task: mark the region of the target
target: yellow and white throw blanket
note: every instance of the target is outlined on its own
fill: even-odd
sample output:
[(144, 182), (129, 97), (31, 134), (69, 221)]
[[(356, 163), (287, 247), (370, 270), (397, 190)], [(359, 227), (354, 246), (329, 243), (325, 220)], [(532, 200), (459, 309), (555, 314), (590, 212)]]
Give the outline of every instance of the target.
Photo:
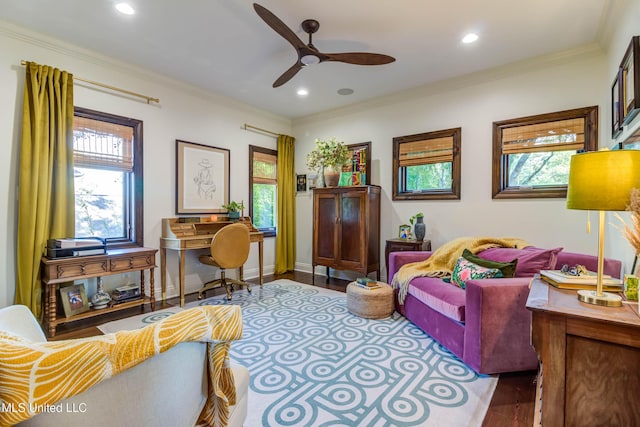
[(494, 247), (499, 247), (522, 248), (530, 245), (527, 241), (517, 238), (466, 237), (462, 237), (453, 240), (440, 247), (426, 260), (403, 265), (394, 276), (391, 284), (394, 289), (399, 289), (398, 298), (399, 303), (403, 304), (407, 294), (408, 286), (412, 279), (419, 277), (447, 277), (451, 275), (458, 259), (466, 248), (475, 254), (487, 249)]
[(183, 342), (206, 342), (208, 365), (208, 398), (198, 420), (198, 425), (209, 426), (227, 426), (229, 416), (229, 406), (236, 403), (234, 378), (228, 363), (230, 341), (242, 338), (242, 314), (239, 306), (204, 306), (186, 310), (141, 329), (79, 339), (47, 342), (34, 342), (0, 330), (0, 403), (8, 406), (26, 408), (25, 411), (0, 411), (0, 426), (13, 425), (37, 414), (38, 409), (83, 392), (89, 388)]

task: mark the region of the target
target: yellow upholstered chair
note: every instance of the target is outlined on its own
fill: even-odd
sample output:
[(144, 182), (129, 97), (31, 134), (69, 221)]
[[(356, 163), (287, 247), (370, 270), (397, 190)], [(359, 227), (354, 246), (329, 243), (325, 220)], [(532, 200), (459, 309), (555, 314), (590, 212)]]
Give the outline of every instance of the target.
[(246, 286), (248, 292), (252, 291), (249, 283), (242, 281), (242, 273), (240, 275), (240, 280), (230, 279), (225, 276), (225, 269), (238, 269), (242, 272), (242, 267), (248, 258), (250, 247), (250, 237), (248, 227), (242, 223), (236, 223), (224, 227), (214, 235), (210, 249), (210, 255), (203, 255), (199, 257), (201, 263), (220, 268), (221, 278), (205, 283), (198, 293), (198, 299), (202, 299), (204, 293), (208, 290), (221, 286), (225, 288), (228, 300), (232, 300), (232, 293), (234, 289), (234, 285)]

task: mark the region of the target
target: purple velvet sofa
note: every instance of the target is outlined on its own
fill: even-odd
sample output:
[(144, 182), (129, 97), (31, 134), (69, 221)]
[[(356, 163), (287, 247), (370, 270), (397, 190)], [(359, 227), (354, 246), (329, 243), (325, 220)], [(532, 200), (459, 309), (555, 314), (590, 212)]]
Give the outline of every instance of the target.
[[(530, 342), (531, 312), (525, 308), (531, 277), (541, 269), (558, 269), (564, 264), (574, 265), (582, 264), (592, 271), (597, 271), (597, 257), (578, 253), (564, 252), (560, 248), (548, 250), (532, 247), (522, 249), (494, 248), (478, 253), (480, 257), (496, 261), (507, 262), (519, 258), (514, 278), (508, 278), (472, 280), (466, 282), (466, 290), (438, 278), (424, 277), (415, 278), (409, 283), (408, 294), (402, 306), (396, 301), (396, 310), (452, 352), (478, 373), (490, 374), (537, 369), (538, 359)], [(417, 252), (408, 251), (389, 253), (389, 279), (403, 264), (425, 260), (432, 252)], [(605, 259), (604, 272), (619, 279), (621, 271), (621, 261)]]

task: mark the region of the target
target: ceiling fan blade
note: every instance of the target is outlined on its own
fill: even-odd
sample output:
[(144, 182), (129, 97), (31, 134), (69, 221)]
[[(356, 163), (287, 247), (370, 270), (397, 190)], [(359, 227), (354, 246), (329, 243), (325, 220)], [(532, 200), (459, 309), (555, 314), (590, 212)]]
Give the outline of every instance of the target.
[(301, 70), (303, 66), (298, 62), (295, 63), (295, 64), (286, 71), (273, 83), (273, 87), (275, 88), (280, 86), (284, 84), (290, 80), (292, 78)]
[(395, 61), (395, 58), (387, 55), (381, 54), (361, 52), (351, 52), (347, 53), (328, 53), (324, 54), (326, 57), (325, 61), (335, 61), (358, 65), (381, 65), (390, 63)]
[(262, 6), (254, 2), (253, 7), (257, 14), (275, 31), (290, 43), (296, 49), (306, 48), (306, 46), (302, 40), (285, 24), (276, 16), (271, 12)]

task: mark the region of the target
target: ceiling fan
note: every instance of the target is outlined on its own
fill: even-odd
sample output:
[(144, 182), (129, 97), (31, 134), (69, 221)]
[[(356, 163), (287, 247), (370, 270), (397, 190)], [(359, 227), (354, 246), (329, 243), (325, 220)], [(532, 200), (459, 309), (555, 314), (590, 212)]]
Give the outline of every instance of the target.
[(283, 85), (296, 75), (304, 66), (316, 64), (327, 61), (341, 62), (358, 65), (381, 65), (391, 63), (396, 59), (388, 55), (363, 52), (331, 53), (324, 53), (319, 51), (312, 43), (312, 34), (316, 32), (319, 28), (319, 22), (315, 20), (311, 19), (304, 20), (301, 24), (302, 30), (309, 34), (309, 43), (305, 44), (292, 30), (270, 11), (255, 2), (253, 5), (256, 12), (268, 25), (291, 44), (297, 52), (298, 56), (296, 63), (283, 73), (273, 84), (274, 88)]

